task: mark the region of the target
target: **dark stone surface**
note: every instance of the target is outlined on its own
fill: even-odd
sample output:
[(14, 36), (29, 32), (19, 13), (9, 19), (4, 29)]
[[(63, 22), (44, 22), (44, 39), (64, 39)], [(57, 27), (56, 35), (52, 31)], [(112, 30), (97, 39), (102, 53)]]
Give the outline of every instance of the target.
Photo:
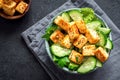
[[(46, 73), (38, 62), (30, 51), (29, 51), (24, 42), (21, 38), (20, 34), (25, 30), (42, 18), (49, 13), (61, 5), (68, 0), (32, 0), (32, 4), (30, 9), (28, 13), (22, 18), (18, 20), (14, 20), (12, 21), (6, 20), (2, 18), (0, 18), (0, 80), (50, 80), (50, 78)], [(120, 0), (95, 0), (100, 6), (108, 15), (119, 28), (120, 30)]]

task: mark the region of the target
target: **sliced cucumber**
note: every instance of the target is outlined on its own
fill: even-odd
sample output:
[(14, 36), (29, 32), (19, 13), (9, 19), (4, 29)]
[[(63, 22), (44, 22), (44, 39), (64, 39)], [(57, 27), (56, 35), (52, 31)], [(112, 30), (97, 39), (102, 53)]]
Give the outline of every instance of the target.
[(74, 63), (70, 63), (68, 66), (69, 69), (71, 70), (75, 70), (80, 66)]
[(101, 31), (97, 31), (100, 38), (99, 42), (95, 45), (100, 46), (104, 47), (106, 44), (107, 40), (107, 36)]
[(99, 27), (101, 27), (101, 23), (98, 21), (93, 21), (91, 22), (86, 24), (87, 28), (90, 29), (94, 29), (95, 30)]
[(82, 18), (83, 15), (77, 10), (72, 10), (68, 12), (71, 18), (75, 21), (79, 20), (83, 20), (83, 16)]
[(51, 50), (54, 55), (58, 57), (63, 57), (69, 55), (71, 52), (71, 50), (66, 48), (61, 47), (59, 44), (54, 44), (51, 46)]
[(58, 62), (59, 58), (54, 55), (53, 56), (53, 60), (54, 62)]
[(65, 67), (66, 66), (67, 67), (70, 62), (68, 58), (69, 57), (64, 57), (58, 60), (58, 65), (61, 67)]
[(71, 19), (68, 13), (67, 12), (63, 12), (65, 13), (61, 13), (63, 14), (61, 15), (64, 20), (68, 22), (72, 21), (71, 20)]
[(111, 31), (111, 29), (107, 28), (98, 27), (97, 30), (102, 31), (104, 34), (109, 35), (109, 34)]
[(102, 65), (102, 62), (101, 62), (97, 59), (96, 67), (102, 67), (103, 63)]
[(113, 50), (113, 45), (112, 41), (108, 38), (107, 37), (107, 42), (105, 46), (106, 48), (111, 50), (112, 48)]
[(97, 61), (95, 57), (90, 57), (78, 68), (77, 72), (83, 74), (87, 73), (94, 69), (96, 65), (96, 61)]

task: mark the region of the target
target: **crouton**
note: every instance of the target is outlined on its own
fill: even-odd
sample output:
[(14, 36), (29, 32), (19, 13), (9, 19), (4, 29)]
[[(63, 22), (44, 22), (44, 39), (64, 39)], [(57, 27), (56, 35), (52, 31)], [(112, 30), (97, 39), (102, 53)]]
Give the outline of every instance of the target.
[(83, 57), (84, 56), (94, 56), (95, 54), (94, 53), (96, 48), (95, 45), (85, 45), (82, 50)]
[(21, 1), (21, 3), (20, 1), (16, 8), (16, 11), (22, 14), (24, 13), (28, 6), (29, 5), (25, 2)]
[(72, 44), (70, 41), (69, 35), (66, 35), (61, 42), (61, 46), (68, 48), (71, 48)]
[(51, 35), (50, 38), (54, 43), (57, 43), (61, 41), (64, 37), (64, 34), (59, 30), (54, 31)]
[(85, 24), (83, 20), (79, 21), (75, 21), (76, 24), (78, 28), (80, 33), (86, 33), (86, 31), (87, 29)]
[(109, 56), (107, 52), (101, 47), (97, 48), (95, 52), (95, 56), (102, 62), (105, 62), (108, 58)]
[(68, 31), (69, 36), (72, 43), (76, 38), (78, 38), (79, 34), (78, 28), (77, 27), (75, 23), (76, 22), (72, 22), (70, 25), (70, 27)]
[(61, 16), (58, 16), (54, 21), (54, 23), (58, 25), (59, 27), (67, 32), (70, 26), (68, 22), (64, 20)]
[(98, 42), (100, 38), (99, 37), (96, 31), (91, 29), (88, 29), (85, 35), (90, 43), (93, 44)]
[(6, 4), (2, 5), (2, 10), (3, 8), (4, 13), (6, 13), (6, 14), (11, 16), (14, 15), (15, 11), (15, 9), (13, 8), (15, 8), (17, 3), (13, 1), (9, 1), (11, 2), (8, 4)]
[(81, 48), (87, 43), (87, 38), (83, 35), (81, 33), (78, 37), (73, 43), (74, 46), (80, 49)]
[(70, 61), (71, 61), (77, 64), (81, 64), (83, 60), (83, 55), (78, 52), (74, 50), (72, 50), (71, 54), (69, 56)]
[(2, 8), (3, 0), (0, 0), (0, 10)]

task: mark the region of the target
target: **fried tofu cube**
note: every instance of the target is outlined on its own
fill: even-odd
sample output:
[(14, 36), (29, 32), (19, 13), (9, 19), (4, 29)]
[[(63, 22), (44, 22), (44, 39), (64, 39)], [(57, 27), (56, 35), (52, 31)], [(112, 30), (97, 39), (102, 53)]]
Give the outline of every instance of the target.
[(102, 62), (105, 62), (108, 58), (109, 56), (107, 52), (101, 47), (97, 48), (95, 52), (95, 56)]
[(15, 12), (15, 9), (7, 9), (9, 10), (5, 9), (4, 8), (4, 13), (6, 13), (8, 15), (13, 16)]
[(4, 5), (5, 4), (9, 4), (12, 0), (3, 0)]
[(70, 41), (69, 35), (66, 35), (61, 42), (61, 46), (68, 48), (71, 48), (72, 44)]
[(83, 57), (84, 56), (94, 56), (95, 54), (94, 53), (96, 48), (95, 45), (85, 45), (82, 50)]
[(7, 3), (7, 0), (6, 1), (6, 3), (4, 3), (3, 8), (12, 9), (16, 7), (17, 3), (15, 1), (9, 0), (8, 1)]
[(21, 1), (25, 1), (23, 0), (13, 0), (17, 3)]
[(79, 35), (79, 32), (77, 27), (75, 23), (76, 22), (72, 22), (70, 25), (70, 27), (68, 31), (69, 36), (72, 43), (75, 39), (77, 39)]
[(16, 8), (16, 11), (22, 14), (24, 13), (28, 6), (29, 5), (25, 2), (21, 1), (21, 3), (20, 1)]
[(54, 31), (51, 35), (50, 38), (54, 43), (57, 43), (61, 41), (64, 37), (64, 34), (59, 30)]
[(70, 26), (68, 22), (64, 20), (61, 16), (58, 16), (54, 21), (54, 23), (58, 25), (59, 27), (67, 32)]
[(78, 37), (73, 43), (74, 46), (80, 49), (87, 43), (87, 39), (84, 35), (80, 34)]
[(9, 1), (11, 2), (8, 4), (4, 4), (2, 7), (2, 8), (5, 14), (6, 13), (8, 15), (13, 16), (15, 12), (15, 9), (13, 8), (15, 8), (17, 3), (13, 1)]
[(77, 64), (81, 64), (83, 60), (84, 56), (83, 58), (83, 55), (78, 52), (74, 50), (72, 50), (71, 54), (69, 56), (70, 61), (71, 61)]
[(0, 0), (0, 10), (2, 8), (3, 0)]
[(85, 24), (83, 20), (79, 21), (77, 21), (75, 22), (78, 28), (80, 33), (86, 33), (86, 31), (87, 29)]
[(96, 31), (91, 29), (88, 29), (85, 35), (90, 43), (93, 44), (98, 42), (100, 38), (99, 37)]

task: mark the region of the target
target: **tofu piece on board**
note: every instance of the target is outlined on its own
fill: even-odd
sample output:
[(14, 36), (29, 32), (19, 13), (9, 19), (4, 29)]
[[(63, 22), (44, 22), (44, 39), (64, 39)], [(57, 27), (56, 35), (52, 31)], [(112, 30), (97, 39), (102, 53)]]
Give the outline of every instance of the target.
[(71, 25), (60, 16), (56, 16), (58, 17), (54, 20), (54, 23), (58, 25), (59, 27), (67, 32), (70, 26)]
[(74, 46), (80, 49), (87, 43), (87, 39), (84, 35), (80, 34), (78, 37), (73, 43)]
[(82, 52), (83, 56), (94, 56), (95, 54), (94, 53), (96, 48), (95, 45), (86, 45), (82, 48)]
[(80, 33), (86, 33), (87, 27), (86, 29), (86, 25), (83, 20), (79, 20), (81, 21), (75, 21), (76, 24), (78, 28)]
[(54, 43), (57, 43), (61, 41), (64, 37), (64, 34), (59, 30), (54, 31), (51, 35), (50, 38)]
[(78, 38), (79, 34), (79, 32), (76, 24), (74, 23), (76, 22), (72, 22), (70, 23), (70, 27), (68, 31), (68, 32), (71, 42), (72, 42), (76, 39)]
[(109, 56), (107, 52), (101, 47), (97, 48), (95, 52), (95, 56), (102, 62), (105, 62), (108, 58)]
[(96, 31), (91, 29), (88, 29), (85, 35), (90, 43), (93, 44), (98, 42), (100, 38), (99, 37)]
[(16, 8), (16, 11), (22, 14), (24, 13), (28, 6), (29, 5), (25, 2), (21, 1), (22, 2), (19, 2)]
[(71, 54), (69, 56), (70, 61), (71, 61), (77, 64), (81, 64), (83, 60), (84, 56), (83, 58), (83, 55), (78, 52), (74, 50), (72, 50)]
[(71, 48), (72, 44), (70, 41), (69, 35), (67, 35), (61, 40), (60, 44), (64, 47), (69, 48)]

